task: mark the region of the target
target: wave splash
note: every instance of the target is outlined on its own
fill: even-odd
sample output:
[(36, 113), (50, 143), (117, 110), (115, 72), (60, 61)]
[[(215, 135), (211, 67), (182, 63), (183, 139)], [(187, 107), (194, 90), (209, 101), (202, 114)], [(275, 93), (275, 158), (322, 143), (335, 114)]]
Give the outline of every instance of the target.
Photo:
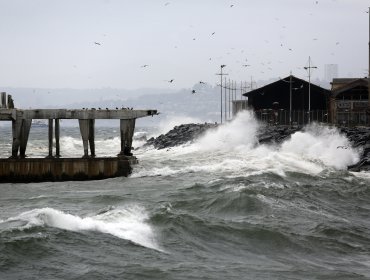
[(346, 170), (347, 166), (357, 163), (360, 158), (360, 151), (352, 147), (348, 139), (335, 128), (317, 124), (312, 124), (293, 134), (281, 143), (269, 144), (258, 144), (258, 134), (263, 130), (263, 126), (255, 119), (252, 112), (243, 111), (235, 119), (213, 130), (208, 131), (203, 137), (191, 144), (164, 150), (147, 150), (141, 155), (143, 162), (155, 160), (157, 164), (155, 168), (151, 166), (134, 170), (133, 177), (158, 176), (172, 176), (178, 173), (193, 172), (208, 172), (222, 174), (228, 176), (249, 176), (264, 173), (273, 173), (284, 177), (287, 171), (315, 175), (326, 169), (331, 170)]
[(47, 226), (72, 231), (92, 231), (110, 234), (119, 238), (132, 241), (132, 242), (142, 246), (160, 251), (162, 251), (156, 242), (154, 233), (150, 225), (146, 223), (149, 217), (141, 206), (134, 205), (129, 208), (113, 209), (106, 212), (89, 217), (81, 217), (66, 213), (62, 211), (51, 208), (46, 208), (36, 209), (22, 213), (18, 216), (10, 218), (3, 222), (11, 222), (18, 221), (23, 222), (24, 225), (19, 228), (24, 229), (39, 226)]

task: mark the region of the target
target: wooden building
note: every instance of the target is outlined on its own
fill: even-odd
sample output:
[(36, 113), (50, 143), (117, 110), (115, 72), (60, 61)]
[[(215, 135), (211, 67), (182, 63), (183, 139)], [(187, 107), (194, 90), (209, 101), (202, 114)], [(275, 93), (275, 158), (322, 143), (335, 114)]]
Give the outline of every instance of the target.
[(370, 125), (369, 111), (369, 94), (368, 92), (369, 82), (368, 78), (339, 78), (337, 79), (333, 79), (332, 86), (332, 91), (329, 103), (329, 110), (330, 122), (334, 124), (347, 126), (356, 125)]
[(248, 107), (254, 110), (258, 118), (271, 123), (280, 124), (293, 124), (302, 125), (311, 121), (328, 122), (328, 117), (327, 110), (329, 101), (330, 91), (314, 84), (310, 84), (306, 81), (291, 75), (272, 83), (244, 94), (248, 99)]

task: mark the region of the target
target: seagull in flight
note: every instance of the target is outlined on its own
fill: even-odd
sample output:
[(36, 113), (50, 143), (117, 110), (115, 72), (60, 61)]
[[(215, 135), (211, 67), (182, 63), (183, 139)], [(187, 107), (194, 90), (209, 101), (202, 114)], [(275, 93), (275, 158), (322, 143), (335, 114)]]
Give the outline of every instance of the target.
[(98, 42), (94, 42), (95, 45), (100, 45), (102, 44)]

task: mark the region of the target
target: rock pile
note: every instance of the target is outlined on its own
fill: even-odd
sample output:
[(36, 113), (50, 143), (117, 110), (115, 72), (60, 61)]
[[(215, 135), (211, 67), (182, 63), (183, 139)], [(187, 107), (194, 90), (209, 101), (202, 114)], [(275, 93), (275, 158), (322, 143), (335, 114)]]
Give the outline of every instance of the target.
[(162, 134), (156, 138), (151, 138), (147, 141), (146, 145), (153, 145), (157, 149), (163, 149), (176, 146), (182, 145), (188, 143), (190, 143), (194, 141), (204, 134), (208, 130), (217, 127), (217, 124), (203, 123), (205, 124), (183, 124), (179, 126), (176, 126), (166, 134)]

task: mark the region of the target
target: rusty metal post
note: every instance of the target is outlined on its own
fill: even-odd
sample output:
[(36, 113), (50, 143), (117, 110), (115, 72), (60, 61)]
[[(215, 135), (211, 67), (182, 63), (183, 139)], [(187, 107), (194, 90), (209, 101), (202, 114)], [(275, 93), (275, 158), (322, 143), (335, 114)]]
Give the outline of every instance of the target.
[(134, 133), (135, 125), (135, 119), (131, 119), (123, 120), (121, 118), (120, 123), (120, 128), (121, 146), (121, 150), (118, 156), (132, 156), (131, 150), (132, 148), (132, 142)]
[(95, 157), (95, 144), (94, 140), (95, 132), (95, 119), (90, 119), (89, 122), (89, 142), (91, 157)]
[(48, 122), (48, 141), (49, 149), (49, 153), (47, 157), (53, 157), (53, 119), (49, 119)]
[(55, 119), (55, 141), (56, 151), (56, 155), (55, 155), (58, 159), (60, 156), (60, 121), (59, 119)]
[(20, 156), (21, 158), (25, 158), (27, 156), (25, 155), (28, 139), (32, 121), (32, 119), (25, 119), (21, 121), (23, 122), (22, 123), (20, 137)]
[(84, 156), (82, 157), (88, 157), (88, 149), (89, 131), (89, 120), (87, 119), (79, 119), (79, 125), (82, 138), (84, 151)]

